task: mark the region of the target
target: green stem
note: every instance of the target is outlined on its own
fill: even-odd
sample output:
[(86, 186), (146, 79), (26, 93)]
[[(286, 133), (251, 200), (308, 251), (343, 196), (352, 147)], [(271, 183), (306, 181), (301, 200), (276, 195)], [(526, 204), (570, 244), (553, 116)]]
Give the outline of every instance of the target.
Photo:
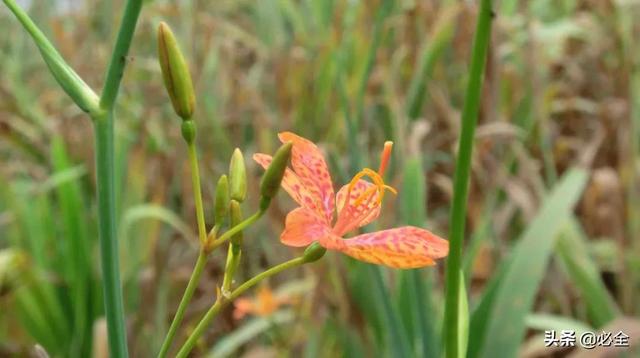
[(183, 318), (186, 308), (194, 293), (206, 263), (208, 255), (204, 250), (200, 250), (198, 258), (191, 276), (174, 318), (157, 357), (162, 358), (166, 357), (178, 328)]
[(191, 334), (176, 356), (178, 358), (184, 358), (188, 356), (198, 340), (210, 323), (213, 318), (219, 313), (221, 309), (248, 290), (263, 280), (279, 273), (285, 270), (299, 266), (305, 263), (304, 257), (299, 257), (271, 268), (250, 279), (233, 291), (228, 297), (220, 296), (212, 307), (208, 311)]
[(467, 90), (462, 115), (462, 125), (454, 181), (454, 194), (450, 220), (450, 249), (446, 269), (446, 290), (445, 319), (444, 323), (446, 358), (457, 358), (465, 353), (458, 352), (459, 346), (459, 316), (460, 275), (462, 246), (465, 230), (466, 204), (474, 135), (478, 114), (483, 75), (490, 37), (492, 13), (492, 0), (482, 0), (480, 6), (472, 53)]
[(114, 140), (114, 127), (113, 108), (126, 62), (128, 52), (142, 4), (142, 0), (128, 0), (124, 11), (123, 18), (110, 63), (108, 67), (105, 83), (100, 101), (101, 111), (93, 116), (95, 128), (96, 144), (96, 157), (99, 216), (99, 225), (105, 308), (106, 315), (110, 356), (120, 358), (128, 357), (123, 305), (119, 274), (119, 258), (118, 245), (115, 227), (115, 199)]
[(128, 0), (124, 12), (120, 26), (119, 31), (110, 62), (107, 71), (105, 82), (100, 100), (100, 106), (104, 109), (112, 109), (119, 90), (121, 81), (127, 61), (127, 56), (143, 2), (142, 0)]
[(111, 357), (128, 357), (126, 338), (126, 331), (124, 321), (124, 312), (119, 273), (119, 255), (115, 219), (114, 154), (114, 133), (112, 112), (107, 112), (94, 118), (96, 144), (95, 153), (97, 185), (99, 224), (100, 252), (102, 269), (105, 311), (107, 322), (109, 349)]
[(241, 254), (241, 250), (240, 246), (232, 242), (229, 246), (227, 256), (227, 261), (225, 266), (225, 270), (223, 279), (222, 290), (223, 293), (229, 292), (233, 281), (233, 277), (238, 266), (240, 259)]
[[(227, 259), (222, 287), (222, 291), (225, 293), (231, 290), (234, 275), (239, 265), (242, 252), (243, 233), (239, 232), (234, 236), (231, 239), (227, 255)], [(242, 212), (239, 201), (234, 200), (230, 200), (230, 210), (229, 215), (232, 226), (235, 226), (242, 222)]]
[(227, 231), (221, 236), (217, 239), (213, 240), (211, 243), (207, 245), (207, 253), (212, 251), (230, 239), (236, 234), (254, 223), (263, 215), (265, 211), (260, 210), (254, 214), (237, 225), (233, 227)]
[(192, 182), (196, 211), (197, 223), (200, 243), (204, 245), (207, 235), (205, 224), (202, 196), (198, 162), (197, 157), (197, 153), (195, 145), (195, 141), (189, 141), (188, 144), (188, 150), (192, 176)]

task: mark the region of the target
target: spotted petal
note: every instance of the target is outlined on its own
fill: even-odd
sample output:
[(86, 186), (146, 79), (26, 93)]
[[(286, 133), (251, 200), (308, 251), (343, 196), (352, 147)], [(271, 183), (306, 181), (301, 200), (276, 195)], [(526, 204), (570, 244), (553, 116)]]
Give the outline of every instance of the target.
[(293, 145), (291, 159), (293, 169), (306, 189), (313, 195), (318, 197), (324, 214), (323, 216), (327, 222), (331, 222), (333, 217), (334, 207), (334, 193), (329, 170), (321, 152), (315, 144), (308, 140), (290, 132), (283, 132), (278, 135), (283, 143), (292, 141)]
[[(336, 196), (336, 202), (338, 213), (338, 219), (336, 223), (334, 232), (340, 236), (353, 230), (366, 225), (378, 218), (381, 209), (378, 198), (379, 193), (376, 189), (375, 185), (367, 181), (361, 179), (356, 182), (351, 191), (348, 205), (345, 205), (348, 192), (349, 184), (342, 187)], [(356, 205), (357, 199), (367, 191), (371, 193), (369, 198), (360, 202)]]
[(285, 223), (285, 229), (281, 235), (280, 239), (283, 244), (295, 247), (302, 247), (307, 246), (313, 242), (331, 234), (331, 228), (311, 210), (307, 208), (302, 207), (293, 210), (287, 215)]
[(448, 255), (449, 245), (447, 241), (426, 230), (410, 226), (403, 227), (360, 235), (350, 239), (342, 240), (331, 237), (324, 237), (318, 242), (327, 249), (337, 250), (357, 259), (365, 262), (384, 265), (395, 268), (407, 269), (435, 265), (434, 260)]
[[(325, 221), (325, 212), (322, 208), (320, 197), (315, 194), (312, 194), (302, 183), (297, 174), (288, 168), (287, 168), (281, 184), (282, 188), (289, 193), (290, 196), (300, 205), (313, 211), (328, 224), (331, 221)], [(260, 153), (256, 153), (252, 158), (265, 169), (271, 164), (272, 157), (268, 155)]]

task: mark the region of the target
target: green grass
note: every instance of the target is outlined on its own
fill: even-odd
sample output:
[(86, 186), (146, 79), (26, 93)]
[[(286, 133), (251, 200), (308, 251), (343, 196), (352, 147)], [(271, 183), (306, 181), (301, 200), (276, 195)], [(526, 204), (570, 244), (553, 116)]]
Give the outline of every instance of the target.
[[(511, 355), (539, 339), (543, 329), (601, 329), (621, 316), (637, 317), (640, 286), (638, 183), (639, 133), (636, 29), (637, 7), (623, 1), (604, 6), (544, 0), (494, 2), (495, 15), (486, 67), (471, 59), (480, 2), (432, 1), (421, 2), (314, 0), (194, 2), (146, 1), (128, 55), (116, 106), (113, 133), (112, 233), (119, 238), (125, 319), (131, 356), (150, 356), (159, 351), (197, 256), (197, 229), (188, 156), (157, 65), (154, 31), (161, 20), (171, 24), (189, 62), (198, 98), (195, 116), (205, 224), (213, 226), (215, 185), (235, 147), (242, 149), (248, 164), (254, 152), (274, 153), (277, 132), (289, 129), (314, 141), (326, 152), (335, 186), (345, 183), (364, 166), (375, 167), (384, 140), (395, 141), (393, 157), (385, 181), (399, 190), (399, 197), (387, 196), (375, 230), (408, 224), (422, 226), (452, 240), (452, 256), (434, 268), (402, 271), (371, 267), (329, 252), (319, 263), (269, 279), (272, 288), (302, 279), (316, 282), (292, 304), (272, 316), (234, 321), (231, 308), (223, 309), (196, 346), (197, 354), (241, 354), (264, 349), (281, 354), (292, 352), (309, 357), (399, 355), (414, 357), (463, 356), (465, 340), (469, 358)], [(0, 355), (26, 355), (39, 342), (52, 357), (85, 357), (107, 337), (94, 335), (94, 324), (104, 317), (96, 180), (104, 176), (93, 167), (94, 144), (91, 123), (57, 84), (69, 71), (62, 65), (52, 77), (37, 48), (15, 18), (2, 9), (0, 23), (0, 199)], [(124, 2), (101, 1), (69, 14), (57, 14), (48, 3), (28, 13), (56, 49), (49, 62), (63, 59), (96, 92), (104, 84)], [(260, 222), (245, 232), (242, 263), (235, 276), (239, 283), (300, 253), (277, 242), (292, 201), (280, 194)], [(181, 345), (214, 300), (225, 263), (224, 254), (213, 253), (175, 339)], [(248, 165), (249, 191), (243, 210), (249, 214), (258, 207), (259, 168)], [(603, 243), (612, 247), (613, 264), (601, 261), (596, 249)], [(80, 87), (66, 88), (81, 103), (87, 100)], [(462, 162), (469, 171), (455, 177), (456, 163)], [(593, 173), (609, 172), (610, 181), (598, 181)], [(477, 82), (478, 69), (486, 69), (482, 87)], [(470, 109), (468, 83), (477, 95)], [(475, 134), (465, 125), (478, 118)], [(469, 314), (459, 306), (467, 297)], [(469, 181), (468, 197), (459, 189)], [(108, 89), (106, 105), (116, 98)], [(449, 334), (441, 330), (448, 316)]]

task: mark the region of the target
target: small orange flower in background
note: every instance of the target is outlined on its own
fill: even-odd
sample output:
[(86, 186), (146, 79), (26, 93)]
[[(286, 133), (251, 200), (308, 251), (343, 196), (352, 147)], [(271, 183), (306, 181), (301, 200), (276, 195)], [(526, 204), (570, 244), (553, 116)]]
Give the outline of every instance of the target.
[(234, 305), (235, 307), (233, 315), (235, 319), (241, 319), (247, 315), (250, 314), (263, 317), (269, 316), (274, 313), (277, 309), (283, 305), (293, 303), (292, 298), (275, 295), (268, 285), (262, 285), (258, 291), (254, 299), (242, 298), (235, 300)]
[[(381, 205), (387, 189), (395, 194), (395, 190), (384, 183), (383, 176), (391, 154), (392, 142), (386, 142), (382, 153), (380, 167), (377, 172), (367, 168), (356, 174), (349, 184), (344, 185), (335, 196), (330, 174), (324, 158), (315, 144), (308, 140), (289, 132), (279, 133), (279, 139), (283, 142), (293, 142), (291, 161), (293, 170), (287, 168), (281, 185), (301, 207), (293, 210), (287, 215), (285, 228), (279, 240), (286, 245), (296, 247), (304, 247), (315, 241), (327, 249), (341, 252), (361, 261), (405, 269), (435, 265), (435, 259), (446, 257), (449, 250), (449, 242), (422, 228), (408, 226), (358, 235), (352, 238), (344, 239), (344, 235), (370, 223), (379, 216)], [(266, 169), (271, 162), (271, 156), (258, 153), (252, 157)], [(334, 212), (337, 207), (337, 217), (334, 223)], [(367, 176), (372, 182), (363, 180)]]

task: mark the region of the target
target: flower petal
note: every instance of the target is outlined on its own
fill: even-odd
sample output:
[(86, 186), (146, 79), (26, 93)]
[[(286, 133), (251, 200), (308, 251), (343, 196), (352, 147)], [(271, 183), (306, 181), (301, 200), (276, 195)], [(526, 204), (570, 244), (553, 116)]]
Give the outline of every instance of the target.
[(331, 228), (311, 210), (307, 208), (301, 207), (292, 211), (286, 216), (285, 229), (281, 235), (280, 239), (283, 244), (295, 247), (302, 247), (307, 246), (313, 242), (318, 240), (327, 235), (331, 235)]
[(360, 235), (350, 239), (342, 240), (336, 240), (330, 237), (325, 237), (319, 241), (325, 248), (340, 251), (361, 261), (389, 266), (389, 267), (406, 269), (434, 265), (434, 260), (448, 255), (449, 247), (449, 242), (428, 231), (417, 227), (407, 226), (403, 227)]
[[(345, 206), (349, 184), (342, 187), (338, 192), (336, 196), (336, 202), (338, 213), (338, 218), (334, 230), (335, 234), (341, 236), (355, 229), (366, 225), (377, 219), (381, 210), (378, 198), (378, 191), (374, 190), (376, 185), (361, 179), (356, 182), (350, 193), (349, 205)], [(358, 198), (368, 190), (373, 191), (370, 199), (364, 200), (357, 205), (355, 205)]]
[[(317, 194), (312, 194), (302, 183), (299, 177), (291, 170), (287, 168), (281, 183), (282, 188), (289, 193), (289, 194), (297, 203), (303, 207), (308, 208), (315, 212), (320, 218), (325, 218), (325, 212), (320, 204), (321, 200)], [(271, 164), (272, 157), (268, 155), (260, 153), (256, 153), (252, 158), (265, 169)], [(329, 224), (330, 220), (325, 222)]]
[(293, 169), (300, 179), (302, 183), (312, 195), (316, 195), (319, 199), (326, 221), (331, 222), (333, 217), (334, 207), (334, 192), (329, 170), (322, 154), (318, 147), (314, 143), (291, 132), (283, 132), (278, 135), (283, 143), (291, 141), (293, 145), (291, 160)]

